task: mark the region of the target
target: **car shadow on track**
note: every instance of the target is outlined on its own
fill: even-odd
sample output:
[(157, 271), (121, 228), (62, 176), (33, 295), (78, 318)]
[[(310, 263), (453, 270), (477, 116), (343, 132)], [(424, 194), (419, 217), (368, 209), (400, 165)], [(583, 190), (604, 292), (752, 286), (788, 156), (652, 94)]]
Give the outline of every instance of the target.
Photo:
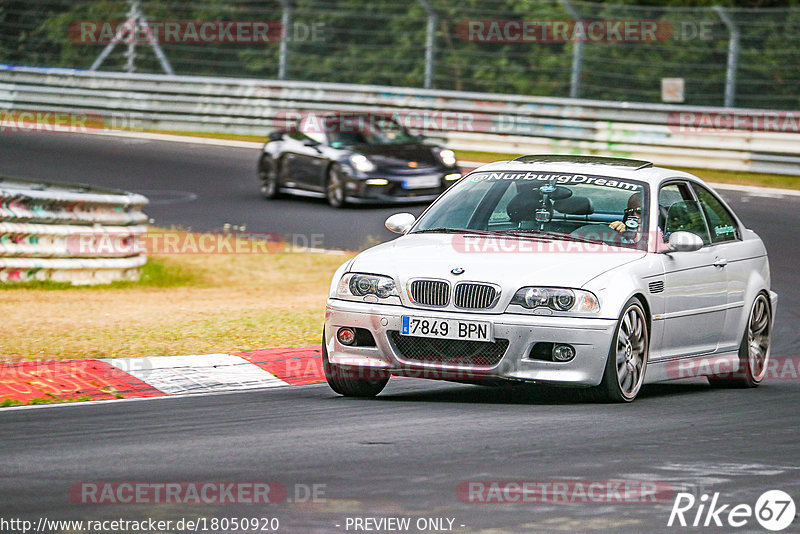
[[(572, 404), (593, 404), (594, 402), (585, 399), (579, 390), (571, 388), (562, 388), (525, 384), (510, 386), (494, 387), (455, 385), (448, 387), (441, 387), (429, 391), (425, 390), (403, 391), (394, 392), (390, 389), (370, 401), (377, 402), (440, 402), (494, 404), (545, 405)], [(643, 386), (638, 398), (639, 400), (663, 397), (670, 397), (708, 393), (714, 391), (705, 380), (693, 380), (689, 381), (657, 383)]]

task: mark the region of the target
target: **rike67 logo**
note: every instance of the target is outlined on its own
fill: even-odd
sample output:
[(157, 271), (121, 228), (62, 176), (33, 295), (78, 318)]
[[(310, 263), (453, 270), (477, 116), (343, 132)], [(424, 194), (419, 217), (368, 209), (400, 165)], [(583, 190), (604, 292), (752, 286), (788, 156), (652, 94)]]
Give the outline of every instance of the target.
[(770, 531), (782, 531), (791, 525), (795, 518), (796, 509), (795, 504), (791, 496), (782, 490), (771, 490), (763, 493), (756, 501), (754, 507), (744, 503), (734, 504), (720, 502), (720, 492), (715, 492), (711, 497), (704, 493), (697, 499), (693, 494), (681, 492), (677, 494), (666, 526), (697, 527), (717, 527), (740, 528), (748, 525), (752, 526), (752, 518), (756, 520), (760, 526)]

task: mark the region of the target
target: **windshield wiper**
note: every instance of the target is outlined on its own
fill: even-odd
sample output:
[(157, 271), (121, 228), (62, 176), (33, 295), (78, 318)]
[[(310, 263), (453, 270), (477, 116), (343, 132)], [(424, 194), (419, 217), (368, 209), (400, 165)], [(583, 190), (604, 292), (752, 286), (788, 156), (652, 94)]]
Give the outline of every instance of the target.
[(582, 242), (594, 244), (602, 244), (609, 245), (608, 242), (601, 240), (561, 233), (539, 230), (530, 229), (528, 230), (511, 230), (506, 233), (514, 235), (535, 235), (558, 240)]
[(460, 234), (492, 235), (503, 235), (503, 232), (484, 230), (463, 229), (453, 228), (439, 227), (441, 228), (434, 228), (419, 230), (411, 233), (437, 233)]
[(508, 231), (492, 230), (465, 229), (449, 228), (430, 228), (432, 229), (419, 230), (411, 233), (437, 233), (460, 234), (467, 234), (493, 236), (532, 239), (543, 240), (540, 236), (530, 234), (525, 231), (518, 233)]
[(415, 234), (467, 234), (480, 235), (503, 236), (507, 236), (508, 232), (502, 232), (498, 230), (473, 230), (469, 228), (428, 228), (424, 230), (419, 230), (410, 233)]

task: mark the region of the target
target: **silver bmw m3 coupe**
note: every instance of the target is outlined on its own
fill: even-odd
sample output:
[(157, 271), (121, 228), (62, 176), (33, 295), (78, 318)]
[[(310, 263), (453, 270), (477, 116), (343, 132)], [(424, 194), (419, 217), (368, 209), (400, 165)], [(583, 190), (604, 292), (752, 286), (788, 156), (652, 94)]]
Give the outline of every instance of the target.
[(691, 174), (658, 167), (644, 161), (597, 157), (532, 155), (482, 166), (467, 175), (444, 193), (417, 219), (405, 212), (391, 216), (385, 226), (403, 236), (362, 252), (341, 266), (333, 277), (327, 303), (323, 341), (323, 362), (328, 383), (339, 395), (377, 396), (392, 375), (491, 385), (511, 381), (580, 387), (590, 399), (633, 402), (644, 383), (704, 375), (715, 386), (757, 387), (766, 374), (777, 296), (771, 289), (767, 252), (759, 236), (744, 226), (727, 204), (704, 182)]

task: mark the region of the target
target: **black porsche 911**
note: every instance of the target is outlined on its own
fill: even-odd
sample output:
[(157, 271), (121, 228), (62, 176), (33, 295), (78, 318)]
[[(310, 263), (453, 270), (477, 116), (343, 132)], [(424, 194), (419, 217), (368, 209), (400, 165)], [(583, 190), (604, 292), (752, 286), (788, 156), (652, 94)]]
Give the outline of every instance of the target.
[(329, 114), (325, 115), (311, 112), (302, 115), (285, 129), (271, 133), (263, 148), (258, 167), (262, 195), (271, 200), (283, 194), (324, 197), (330, 205), (339, 208), (349, 203), (370, 202), (430, 202), (461, 177), (454, 154), (451, 150), (423, 142), (423, 137), (410, 133), (391, 116), (366, 113)]

